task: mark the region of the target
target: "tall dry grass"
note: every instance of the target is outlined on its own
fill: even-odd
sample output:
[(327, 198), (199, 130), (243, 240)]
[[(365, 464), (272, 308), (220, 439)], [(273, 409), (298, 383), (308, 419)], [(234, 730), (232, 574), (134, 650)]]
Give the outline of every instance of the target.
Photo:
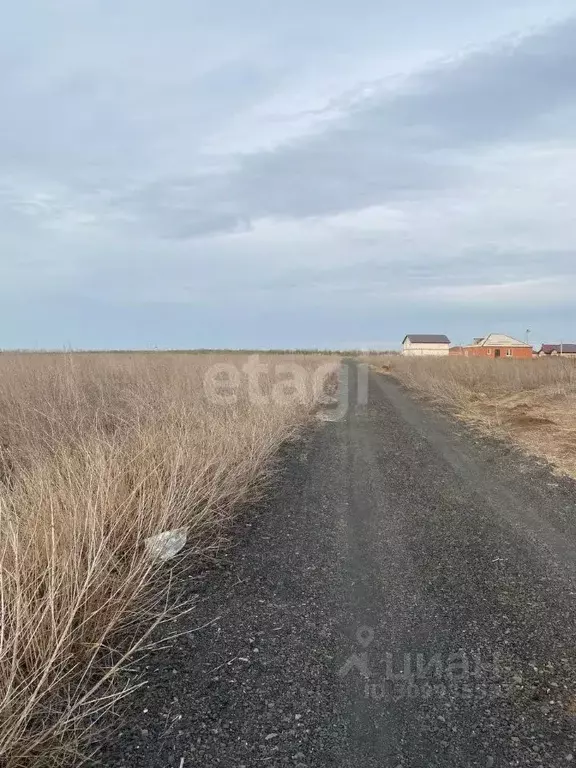
[[(220, 356), (146, 355), (4, 355), (0, 355), (0, 764), (3, 768), (79, 764), (88, 733), (118, 698), (128, 692), (119, 673), (145, 640), (147, 630), (164, 614), (166, 594), (155, 578), (161, 566), (147, 554), (144, 542), (152, 534), (187, 526), (189, 559), (217, 551), (234, 511), (259, 494), (280, 444), (295, 435), (309, 417), (320, 394), (309, 378), (299, 400), (269, 396), (276, 384), (274, 369), (258, 379), (265, 396), (255, 401), (241, 377), (236, 402), (212, 402), (204, 386), (209, 366), (224, 362)], [(308, 357), (297, 360), (311, 371), (327, 361)], [(239, 365), (242, 361), (235, 355), (226, 361)]]
[(493, 360), (455, 357), (435, 358), (397, 357), (379, 358), (377, 364), (399, 379), (409, 387), (427, 396), (435, 402), (453, 410), (457, 415), (488, 433), (511, 439), (533, 454), (545, 458), (563, 472), (576, 476), (576, 361), (568, 358), (520, 360)]

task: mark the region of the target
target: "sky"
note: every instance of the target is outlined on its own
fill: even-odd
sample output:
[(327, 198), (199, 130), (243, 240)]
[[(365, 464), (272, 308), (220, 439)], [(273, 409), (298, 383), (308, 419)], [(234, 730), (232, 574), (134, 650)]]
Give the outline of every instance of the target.
[(573, 0), (345, 0), (161, 0), (21, 0), (4, 9), (0, 43), (0, 348), (125, 348), (272, 347), (395, 348), (407, 333), (447, 333), (455, 344), (495, 331), (539, 342), (576, 341), (576, 10)]

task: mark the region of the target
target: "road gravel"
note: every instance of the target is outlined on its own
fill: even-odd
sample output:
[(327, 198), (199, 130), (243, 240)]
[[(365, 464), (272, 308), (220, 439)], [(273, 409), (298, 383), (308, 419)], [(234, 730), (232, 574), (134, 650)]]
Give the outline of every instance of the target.
[(357, 405), (356, 364), (348, 363), (350, 408), (342, 420), (322, 422), (289, 451), (272, 498), (238, 523), (237, 544), (218, 568), (189, 579), (188, 596), (196, 597), (195, 611), (169, 630), (182, 632), (199, 627), (148, 657), (141, 670), (147, 683), (131, 700), (122, 718), (123, 727), (102, 753), (103, 764), (115, 768), (303, 766), (314, 768), (413, 768), (485, 766), (567, 766), (576, 761), (576, 484), (503, 443), (479, 437), (459, 423), (419, 403), (390, 377), (371, 372), (368, 403)]

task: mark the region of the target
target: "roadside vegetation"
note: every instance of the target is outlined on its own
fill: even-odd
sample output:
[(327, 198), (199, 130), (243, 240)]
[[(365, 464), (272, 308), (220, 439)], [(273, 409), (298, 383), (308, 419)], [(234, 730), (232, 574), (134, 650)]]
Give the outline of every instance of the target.
[(519, 444), (526, 450), (551, 462), (557, 469), (576, 477), (576, 361), (568, 358), (521, 360), (490, 360), (452, 357), (434, 358), (427, 357), (419, 358), (382, 356), (371, 360), (375, 367), (396, 377), (406, 385), (454, 412), (460, 417), (487, 433), (510, 439)]
[[(170, 609), (168, 565), (160, 563), (145, 545), (150, 536), (185, 527), (188, 543), (180, 559), (190, 565), (215, 556), (226, 541), (232, 517), (247, 503), (256, 499), (270, 478), (279, 446), (297, 435), (310, 418), (330, 377), (329, 357), (261, 357), (267, 368), (248, 382), (238, 355), (112, 354), (5, 354), (0, 355), (0, 767), (5, 768), (78, 764), (92, 733), (118, 699), (130, 692), (122, 672), (147, 641), (147, 633)], [(297, 400), (292, 387), (282, 385), (275, 365), (288, 363), (301, 365)]]

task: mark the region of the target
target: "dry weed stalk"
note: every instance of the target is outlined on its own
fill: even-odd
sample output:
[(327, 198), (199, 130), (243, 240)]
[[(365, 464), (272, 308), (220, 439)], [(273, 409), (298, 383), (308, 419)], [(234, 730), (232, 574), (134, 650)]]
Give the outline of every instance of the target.
[[(204, 396), (203, 381), (207, 368), (222, 358), (161, 355), (1, 355), (0, 369), (0, 766), (10, 768), (78, 763), (89, 730), (117, 700), (129, 691), (121, 673), (129, 658), (141, 648), (147, 630), (164, 615), (167, 595), (150, 588), (159, 566), (145, 556), (144, 539), (163, 530), (187, 525), (191, 550), (199, 555), (217, 548), (235, 509), (258, 495), (278, 447), (308, 419), (319, 393), (310, 388), (305, 403), (252, 402), (242, 387), (237, 403), (227, 406), (210, 404)], [(310, 357), (298, 361), (313, 370), (321, 361)], [(270, 390), (272, 377), (263, 383)]]
[(378, 365), (387, 364), (392, 374), (411, 388), (422, 393), (436, 402), (455, 411), (458, 416), (474, 424), (483, 431), (511, 439), (533, 454), (545, 458), (561, 471), (576, 476), (576, 361), (569, 359), (493, 360), (453, 357), (437, 358), (393, 356), (376, 361)]

